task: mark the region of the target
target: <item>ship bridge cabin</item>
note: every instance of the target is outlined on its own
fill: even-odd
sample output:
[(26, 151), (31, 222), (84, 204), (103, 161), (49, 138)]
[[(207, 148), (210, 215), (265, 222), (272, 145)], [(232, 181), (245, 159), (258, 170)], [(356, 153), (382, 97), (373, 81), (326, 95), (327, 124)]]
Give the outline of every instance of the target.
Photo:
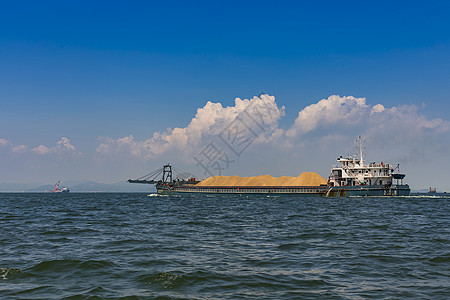
[(331, 173), (329, 179), (329, 186), (350, 186), (369, 185), (390, 186), (392, 183), (392, 176), (389, 171), (392, 169), (390, 164), (377, 163), (373, 162), (365, 165), (362, 159), (355, 157), (347, 157), (345, 158), (341, 156), (337, 160), (339, 165), (331, 169)]

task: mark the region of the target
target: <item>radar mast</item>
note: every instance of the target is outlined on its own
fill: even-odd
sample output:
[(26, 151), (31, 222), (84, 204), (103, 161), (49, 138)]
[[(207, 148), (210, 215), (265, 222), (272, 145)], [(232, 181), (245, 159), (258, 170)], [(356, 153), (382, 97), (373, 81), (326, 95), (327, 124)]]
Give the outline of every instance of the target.
[(364, 166), (363, 157), (363, 138), (360, 134), (359, 138), (359, 142), (360, 158), (360, 166), (362, 167)]

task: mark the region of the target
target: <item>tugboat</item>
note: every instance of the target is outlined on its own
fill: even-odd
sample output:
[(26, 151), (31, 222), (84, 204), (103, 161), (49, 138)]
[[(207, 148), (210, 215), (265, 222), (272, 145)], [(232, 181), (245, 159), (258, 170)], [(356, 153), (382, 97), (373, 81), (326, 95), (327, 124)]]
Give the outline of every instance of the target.
[(58, 180), (58, 182), (54, 185), (54, 189), (52, 190), (50, 190), (50, 192), (55, 193), (69, 193), (70, 191), (70, 189), (66, 187), (61, 187), (60, 184), (60, 180)]
[[(145, 176), (135, 180), (129, 179), (128, 183), (141, 183), (154, 184), (158, 193), (166, 195), (171, 194), (197, 193), (216, 194), (300, 194), (308, 196), (331, 197), (366, 196), (410, 196), (410, 188), (408, 184), (402, 184), (406, 174), (400, 173), (398, 164), (394, 169), (389, 163), (378, 163), (374, 162), (367, 164), (364, 163), (362, 150), (362, 138), (360, 135), (359, 140), (360, 157), (353, 156), (345, 157), (340, 156), (337, 160), (339, 165), (332, 168), (328, 180), (324, 179), (317, 174), (316, 175), (323, 179), (323, 183), (316, 181), (315, 185), (294, 185), (255, 185), (249, 186), (249, 185), (239, 181), (234, 185), (211, 185), (203, 183), (198, 184), (203, 181), (192, 178), (180, 180), (172, 180), (172, 167), (169, 163), (161, 169), (155, 171)], [(154, 179), (162, 173), (161, 180)]]

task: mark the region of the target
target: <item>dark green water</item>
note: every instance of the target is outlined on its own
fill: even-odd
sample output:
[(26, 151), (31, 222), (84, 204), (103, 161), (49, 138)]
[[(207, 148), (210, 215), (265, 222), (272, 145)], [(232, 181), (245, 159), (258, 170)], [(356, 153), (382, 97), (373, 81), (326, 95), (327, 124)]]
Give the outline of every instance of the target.
[(450, 197), (445, 195), (396, 198), (306, 198), (298, 196), (198, 196), (164, 197), (141, 194), (0, 194), (0, 299), (155, 299), (368, 299), (448, 299), (450, 292)]

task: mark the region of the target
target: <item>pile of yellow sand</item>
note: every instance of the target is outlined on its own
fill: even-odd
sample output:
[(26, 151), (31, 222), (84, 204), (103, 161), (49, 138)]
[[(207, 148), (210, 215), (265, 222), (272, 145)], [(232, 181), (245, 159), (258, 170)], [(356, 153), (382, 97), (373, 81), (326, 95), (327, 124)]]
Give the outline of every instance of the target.
[(305, 172), (296, 177), (287, 176), (277, 177), (273, 177), (270, 175), (264, 175), (253, 177), (225, 176), (216, 176), (210, 177), (200, 182), (195, 186), (318, 186), (322, 184), (326, 184), (327, 180), (322, 177), (318, 174), (314, 172)]

